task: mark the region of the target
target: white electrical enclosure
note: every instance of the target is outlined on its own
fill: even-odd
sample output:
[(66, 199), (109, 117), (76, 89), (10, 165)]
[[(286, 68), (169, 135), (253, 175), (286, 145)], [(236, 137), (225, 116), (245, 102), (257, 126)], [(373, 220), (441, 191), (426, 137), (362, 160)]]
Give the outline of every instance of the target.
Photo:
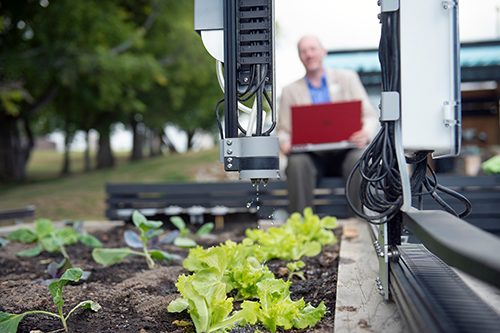
[(400, 0), (400, 13), (401, 107), (402, 141), (405, 152), (410, 153), (425, 150), (433, 151), (433, 156), (438, 157), (458, 155), (460, 151), (461, 129), (460, 78), (458, 24), (458, 1), (426, 0)]

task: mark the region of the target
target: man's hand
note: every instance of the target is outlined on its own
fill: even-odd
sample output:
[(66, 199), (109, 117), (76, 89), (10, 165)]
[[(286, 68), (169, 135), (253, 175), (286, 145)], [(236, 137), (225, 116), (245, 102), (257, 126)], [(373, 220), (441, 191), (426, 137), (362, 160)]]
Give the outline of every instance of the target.
[(358, 148), (363, 148), (369, 143), (370, 139), (370, 137), (367, 131), (363, 129), (359, 130), (360, 131), (355, 132), (350, 136), (349, 141), (355, 143)]
[(280, 142), (280, 148), (283, 154), (288, 155), (291, 153), (291, 146), (292, 148), (291, 140), (288, 140)]

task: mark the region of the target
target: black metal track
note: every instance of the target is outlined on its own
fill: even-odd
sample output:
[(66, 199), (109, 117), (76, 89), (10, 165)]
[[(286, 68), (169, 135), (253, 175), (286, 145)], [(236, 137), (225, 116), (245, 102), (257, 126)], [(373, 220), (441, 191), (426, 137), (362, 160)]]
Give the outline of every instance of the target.
[(440, 259), (429, 251), (421, 244), (404, 244), (398, 247), (400, 257), (398, 263), (391, 263), (390, 272), (390, 291), (400, 310), (411, 332), (493, 332), (498, 331), (500, 316), (478, 297), (461, 279), (455, 272)]

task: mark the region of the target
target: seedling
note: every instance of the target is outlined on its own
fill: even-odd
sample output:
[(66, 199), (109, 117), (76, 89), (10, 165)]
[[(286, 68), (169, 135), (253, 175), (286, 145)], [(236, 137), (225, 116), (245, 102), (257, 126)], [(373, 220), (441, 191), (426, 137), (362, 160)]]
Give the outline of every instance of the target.
[(39, 313), (50, 315), (59, 318), (62, 322), (65, 331), (68, 332), (67, 321), (70, 315), (79, 307), (90, 309), (97, 312), (101, 309), (101, 306), (96, 302), (89, 300), (81, 302), (77, 305), (65, 316), (62, 309), (64, 302), (62, 298), (63, 288), (67, 282), (77, 282), (83, 274), (82, 270), (78, 268), (69, 268), (62, 276), (59, 280), (51, 283), (48, 287), (50, 292), (53, 297), (53, 301), (58, 310), (58, 314), (40, 310), (27, 311), (21, 314), (12, 314), (4, 312), (0, 312), (0, 332), (11, 333), (15, 333), (21, 320), (28, 314)]
[[(33, 282), (39, 283), (43, 285), (48, 285), (53, 282), (59, 280), (65, 272), (69, 269), (73, 267), (70, 261), (65, 258), (59, 263), (51, 262), (47, 267), (47, 272), (50, 276), (50, 278), (45, 280), (43, 279), (38, 279)], [(83, 273), (80, 279), (87, 280), (91, 273), (91, 272), (87, 271), (83, 271)]]
[(4, 238), (0, 237), (0, 247), (5, 246), (9, 243), (9, 240)]
[(197, 244), (193, 238), (196, 238), (206, 234), (209, 234), (214, 227), (214, 223), (210, 222), (203, 224), (194, 235), (193, 237), (188, 237), (191, 231), (187, 228), (183, 219), (178, 216), (171, 216), (170, 221), (179, 229), (180, 236), (176, 237), (174, 241), (174, 245), (185, 248), (194, 248)]
[(302, 280), (306, 280), (305, 275), (304, 277), (304, 272), (298, 270), (306, 266), (304, 262), (299, 260), (299, 261), (287, 263), (286, 266), (289, 270), (288, 280), (291, 280), (294, 276)]
[(139, 255), (145, 257), (149, 268), (153, 269), (155, 265), (153, 258), (160, 260), (167, 260), (180, 259), (180, 256), (170, 254), (157, 248), (159, 244), (171, 242), (173, 237), (177, 237), (177, 234), (166, 236), (163, 241), (158, 241), (158, 236), (164, 232), (161, 228), (164, 222), (158, 221), (151, 221), (138, 211), (133, 211), (132, 220), (140, 233), (139, 235), (132, 231), (124, 231), (124, 237), (127, 245), (132, 248), (142, 248), (142, 252), (137, 251), (129, 248), (94, 248), (92, 255), (95, 261), (105, 266), (114, 264), (120, 261), (130, 255)]
[(37, 219), (35, 226), (35, 230), (24, 228), (19, 229), (11, 233), (6, 237), (10, 240), (26, 243), (38, 243), (39, 245), (23, 251), (18, 252), (16, 255), (20, 257), (34, 257), (39, 255), (44, 249), (48, 252), (54, 252), (58, 251), (62, 253), (65, 258), (69, 261), (70, 259), (65, 247), (65, 246), (76, 243), (79, 241), (90, 247), (101, 247), (102, 243), (98, 239), (91, 235), (84, 233), (78, 233), (77, 230), (70, 228), (60, 228), (56, 229), (50, 220), (46, 219)]

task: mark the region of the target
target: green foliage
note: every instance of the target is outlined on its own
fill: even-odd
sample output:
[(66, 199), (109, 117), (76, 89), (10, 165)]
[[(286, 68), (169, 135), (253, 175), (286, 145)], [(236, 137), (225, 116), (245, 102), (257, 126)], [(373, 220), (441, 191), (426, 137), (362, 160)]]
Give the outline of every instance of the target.
[(249, 229), (245, 232), (247, 237), (259, 245), (255, 255), (259, 260), (267, 261), (273, 258), (278, 258), (284, 260), (298, 260), (305, 255), (311, 257), (319, 254), (323, 245), (334, 244), (337, 240), (331, 229), (336, 228), (336, 218), (328, 216), (321, 219), (316, 215), (313, 214), (312, 209), (308, 207), (304, 211), (303, 217), (298, 213), (293, 213), (285, 225), (278, 228), (271, 228), (268, 232), (258, 229)]
[(300, 272), (299, 270), (304, 267), (305, 267), (305, 263), (304, 262), (299, 260), (299, 261), (287, 263), (286, 266), (289, 270), (290, 274), (289, 272), (288, 280), (291, 280), (293, 277), (294, 276), (298, 277), (300, 279), (305, 280), (304, 272)]
[(224, 251), (219, 247), (212, 247), (198, 259), (208, 267), (188, 276), (181, 275), (176, 285), (183, 297), (175, 300), (170, 303), (168, 307), (168, 312), (181, 312), (187, 308), (195, 325), (197, 332), (211, 332), (228, 328), (232, 326), (238, 322), (243, 323), (255, 323), (256, 319), (255, 315), (247, 310), (241, 310), (236, 312), (230, 317), (228, 317), (233, 309), (233, 298), (226, 298), (226, 285), (221, 280), (227, 265), (227, 260)]
[(191, 248), (197, 246), (197, 242), (193, 239), (210, 233), (214, 227), (214, 223), (210, 222), (203, 224), (192, 237), (188, 237), (191, 231), (187, 228), (183, 219), (178, 216), (173, 216), (169, 219), (179, 231), (179, 236), (174, 239), (174, 245), (185, 248)]
[(132, 231), (128, 232), (126, 231), (124, 236), (128, 246), (135, 248), (142, 248), (142, 252), (136, 251), (129, 248), (95, 248), (92, 253), (94, 260), (98, 263), (105, 266), (114, 264), (120, 261), (130, 255), (139, 255), (145, 257), (150, 269), (154, 269), (155, 265), (153, 258), (160, 260), (172, 260), (179, 257), (178, 256), (172, 255), (159, 249), (152, 249), (148, 248), (148, 243), (164, 232), (161, 228), (164, 222), (158, 221), (150, 221), (142, 214), (135, 209), (132, 216), (132, 220), (140, 234), (138, 235)]
[(50, 292), (53, 297), (53, 301), (58, 310), (58, 314), (56, 314), (44, 311), (38, 310), (29, 311), (21, 314), (13, 314), (2, 312), (0, 312), (0, 332), (11, 333), (16, 333), (20, 321), (28, 314), (40, 313), (49, 315), (60, 318), (63, 324), (65, 332), (68, 332), (67, 324), (66, 322), (70, 315), (79, 307), (90, 309), (96, 312), (100, 310), (101, 306), (96, 302), (89, 300), (81, 302), (70, 311), (67, 316), (64, 316), (63, 311), (63, 307), (64, 301), (62, 297), (64, 285), (70, 282), (77, 282), (83, 274), (82, 270), (78, 268), (69, 268), (62, 276), (59, 280), (51, 283), (48, 287)]
[(322, 301), (316, 309), (309, 303), (306, 305), (303, 299), (296, 301), (291, 301), (289, 288), (291, 281), (286, 282), (280, 279), (267, 279), (258, 283), (258, 292), (259, 302), (244, 301), (241, 305), (242, 309), (247, 309), (256, 315), (258, 319), (262, 323), (274, 333), (279, 326), (286, 330), (293, 327), (300, 329), (314, 326), (318, 321), (322, 319), (326, 311), (326, 307)]
[[(289, 289), (290, 283), (276, 278), (260, 258), (280, 258), (270, 246), (263, 247), (261, 242), (255, 242), (248, 237), (239, 244), (229, 240), (219, 246), (205, 249), (199, 246), (192, 249), (183, 263), (184, 267), (194, 273), (189, 276), (180, 276), (176, 285), (182, 297), (172, 302), (167, 309), (171, 312), (180, 312), (187, 309), (193, 320), (197, 332), (210, 332), (227, 328), (237, 321), (242, 325), (259, 321), (274, 333), (279, 326), (286, 330), (294, 327), (299, 329), (313, 326), (325, 315), (326, 307), (322, 301), (316, 309), (309, 304), (305, 304), (304, 300), (291, 301)], [(284, 251), (294, 255), (318, 255), (322, 245), (334, 243), (336, 239), (330, 229), (336, 226), (336, 218), (325, 218), (321, 220), (309, 209), (305, 209), (303, 221), (300, 214), (291, 217), (283, 228), (271, 228), (266, 232), (259, 232), (260, 236), (266, 239), (267, 244), (274, 244)], [(294, 252), (282, 243), (282, 230), (294, 236), (289, 239), (293, 245), (309, 249), (307, 242), (314, 243), (314, 250)], [(227, 293), (237, 289), (236, 299), (257, 299), (258, 301), (244, 301), (241, 306), (241, 310), (232, 313), (232, 298), (227, 298)], [(287, 264), (292, 274), (301, 275), (297, 270), (306, 266), (302, 261)], [(294, 234), (300, 231), (308, 235), (302, 238)], [(247, 230), (247, 234), (255, 235), (258, 230)], [(268, 248), (272, 253), (265, 253)], [(301, 225), (296, 225), (298, 221)]]
[(483, 171), (487, 174), (500, 174), (500, 155), (497, 155), (483, 162), (481, 166)]
[(78, 233), (75, 229), (69, 228), (55, 228), (51, 221), (47, 219), (38, 219), (35, 223), (35, 230), (27, 228), (22, 228), (12, 232), (6, 237), (12, 241), (17, 241), (25, 243), (36, 243), (40, 244), (34, 247), (17, 253), (16, 255), (20, 257), (31, 257), (38, 256), (44, 249), (48, 252), (54, 252), (58, 251), (62, 253), (67, 260), (70, 260), (64, 246), (77, 243), (79, 241), (90, 247), (101, 247), (102, 243), (98, 239), (91, 235), (84, 233)]

